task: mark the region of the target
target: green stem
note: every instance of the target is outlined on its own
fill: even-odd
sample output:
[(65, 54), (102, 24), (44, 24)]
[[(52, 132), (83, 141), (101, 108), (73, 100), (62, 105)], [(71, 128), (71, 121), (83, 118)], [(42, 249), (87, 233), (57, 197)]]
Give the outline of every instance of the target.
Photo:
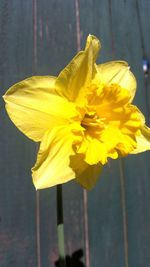
[(62, 185), (57, 185), (57, 227), (58, 241), (58, 245), (59, 261), (59, 267), (66, 267), (65, 249), (64, 232), (63, 214), (63, 204), (62, 189)]

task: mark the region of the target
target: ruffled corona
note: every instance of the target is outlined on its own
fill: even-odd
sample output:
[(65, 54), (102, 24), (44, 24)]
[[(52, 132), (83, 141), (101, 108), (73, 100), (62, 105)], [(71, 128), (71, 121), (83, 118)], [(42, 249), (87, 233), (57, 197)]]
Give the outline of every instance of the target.
[(95, 89), (88, 96), (88, 103), (85, 108), (84, 113), (82, 110), (83, 117), (79, 123), (83, 127), (84, 131), (81, 132), (82, 138), (80, 144), (78, 143), (76, 147), (76, 153), (80, 153), (84, 155), (85, 162), (91, 165), (99, 162), (102, 164), (106, 164), (108, 157), (112, 158), (116, 158), (119, 156), (126, 156), (137, 147), (136, 136), (140, 134), (140, 129), (142, 125), (141, 120), (140, 114), (137, 108), (130, 104), (130, 95), (128, 91), (116, 84), (104, 85), (99, 91), (99, 87), (97, 83), (97, 87), (90, 86)]

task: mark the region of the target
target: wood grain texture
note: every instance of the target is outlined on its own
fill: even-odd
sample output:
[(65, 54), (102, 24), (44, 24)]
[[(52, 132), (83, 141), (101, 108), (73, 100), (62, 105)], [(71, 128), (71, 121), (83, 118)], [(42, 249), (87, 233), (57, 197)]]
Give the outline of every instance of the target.
[[(140, 33), (140, 38), (142, 51), (142, 55), (143, 59), (145, 59), (149, 62), (150, 62), (150, 58), (149, 43), (149, 38), (150, 26), (148, 22), (148, 20), (150, 9), (150, 5), (146, 5), (145, 2), (146, 1), (140, 1), (136, 0), (136, 8), (138, 21), (138, 25)], [(147, 123), (150, 125), (150, 75), (144, 75), (144, 86), (143, 85), (144, 90), (146, 114)], [(142, 79), (143, 77), (143, 76), (141, 77)]]
[[(8, 118), (4, 109), (4, 105), (0, 97), (0, 121), (1, 126), (0, 151), (0, 185), (0, 218), (0, 267), (13, 266), (21, 266), (23, 267), (36, 265), (35, 234), (35, 191), (32, 185), (30, 173), (30, 169), (34, 160), (34, 144), (21, 134), (15, 127)], [(2, 95), (9, 86), (17, 81), (22, 79), (29, 75), (32, 75), (32, 6), (29, 2), (15, 1), (2, 1), (0, 3), (0, 59), (0, 94)]]
[[(109, 164), (103, 171), (100, 179), (94, 190), (88, 193), (88, 206), (89, 228), (90, 257), (90, 266), (109, 266), (113, 267), (120, 266), (125, 266), (123, 226), (121, 195), (121, 189), (119, 169), (119, 162), (109, 161)], [(110, 1), (89, 1), (80, 1), (80, 21), (82, 37), (82, 41), (84, 41), (88, 33), (94, 34), (101, 39), (102, 47), (100, 57), (97, 61), (99, 62), (103, 62), (112, 60), (114, 56), (114, 48), (112, 32), (112, 26), (110, 5)]]
[[(149, 151), (147, 153), (135, 156), (130, 156), (124, 160), (124, 166), (123, 170), (125, 179), (125, 195), (127, 219), (127, 224), (128, 258), (126, 261), (128, 266), (136, 266), (140, 267), (145, 266), (149, 266), (150, 262), (150, 256), (148, 248), (150, 244), (149, 231), (150, 213), (148, 208), (148, 204), (150, 199), (149, 164)], [(145, 36), (149, 35), (149, 29), (144, 33), (142, 29), (144, 29), (146, 25), (144, 19), (147, 12), (146, 10), (149, 6), (146, 1), (142, 1), (143, 6), (141, 6), (141, 1), (128, 1), (124, 2), (112, 1), (112, 27), (114, 36), (115, 48), (115, 55), (119, 58), (123, 58), (128, 61), (137, 79), (138, 87), (136, 96), (134, 102), (146, 115), (147, 120), (148, 118), (148, 113), (147, 98), (148, 96), (145, 91), (148, 87), (144, 86), (149, 86), (148, 79), (145, 81), (142, 68), (142, 60), (145, 56)]]
[[(42, 1), (37, 1), (37, 27), (36, 25), (37, 33), (37, 46), (36, 50), (37, 58), (36, 74), (51, 75), (57, 75), (68, 63), (77, 52), (76, 16), (75, 4), (74, 1), (67, 1), (63, 2), (59, 0), (57, 1), (50, 1), (44, 0)], [(71, 182), (63, 186), (64, 206), (65, 237), (66, 243), (66, 254), (70, 256), (76, 251), (80, 249), (85, 250), (84, 245), (83, 213), (83, 191), (79, 185), (74, 182)], [(50, 189), (41, 191), (40, 194), (41, 236), (41, 257), (42, 266), (53, 266), (55, 261), (58, 259), (56, 223), (56, 210), (55, 187)]]

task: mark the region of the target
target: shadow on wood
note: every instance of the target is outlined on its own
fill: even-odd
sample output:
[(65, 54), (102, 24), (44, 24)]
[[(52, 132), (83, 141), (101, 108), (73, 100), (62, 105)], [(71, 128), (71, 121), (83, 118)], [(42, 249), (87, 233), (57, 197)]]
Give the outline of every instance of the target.
[[(80, 249), (78, 250), (74, 252), (73, 252), (71, 256), (67, 255), (66, 258), (66, 267), (86, 267), (82, 261), (83, 253), (83, 251), (84, 250)], [(55, 266), (57, 267), (61, 266), (61, 259), (55, 262)]]

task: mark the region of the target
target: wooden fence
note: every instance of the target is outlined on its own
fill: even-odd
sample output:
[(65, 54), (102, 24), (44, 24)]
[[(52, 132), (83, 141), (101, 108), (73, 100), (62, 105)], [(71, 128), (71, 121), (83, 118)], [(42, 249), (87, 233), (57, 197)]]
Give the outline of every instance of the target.
[[(150, 75), (144, 75), (142, 67), (143, 59), (150, 60), (150, 0), (144, 0), (15, 0), (0, 0), (0, 92), (2, 96), (7, 88), (14, 83), (29, 76), (36, 75), (57, 75), (60, 71), (76, 53), (79, 48), (84, 46), (86, 38), (89, 33), (94, 34), (101, 39), (102, 47), (99, 63), (116, 59), (127, 60), (137, 78), (138, 88), (135, 102), (146, 115), (148, 123), (150, 119)], [(64, 210), (66, 238), (66, 250), (68, 257), (72, 257), (72, 266), (101, 267), (150, 267), (150, 155), (148, 151), (147, 153), (131, 156), (123, 160), (111, 161), (105, 168), (95, 188), (89, 192), (85, 192), (76, 182), (71, 182), (63, 186), (64, 200)], [(55, 267), (57, 259), (56, 212), (55, 188), (46, 189), (36, 193), (32, 184), (30, 170), (34, 163), (37, 149), (35, 144), (18, 131), (7, 116), (2, 99), (0, 97), (0, 267)]]

